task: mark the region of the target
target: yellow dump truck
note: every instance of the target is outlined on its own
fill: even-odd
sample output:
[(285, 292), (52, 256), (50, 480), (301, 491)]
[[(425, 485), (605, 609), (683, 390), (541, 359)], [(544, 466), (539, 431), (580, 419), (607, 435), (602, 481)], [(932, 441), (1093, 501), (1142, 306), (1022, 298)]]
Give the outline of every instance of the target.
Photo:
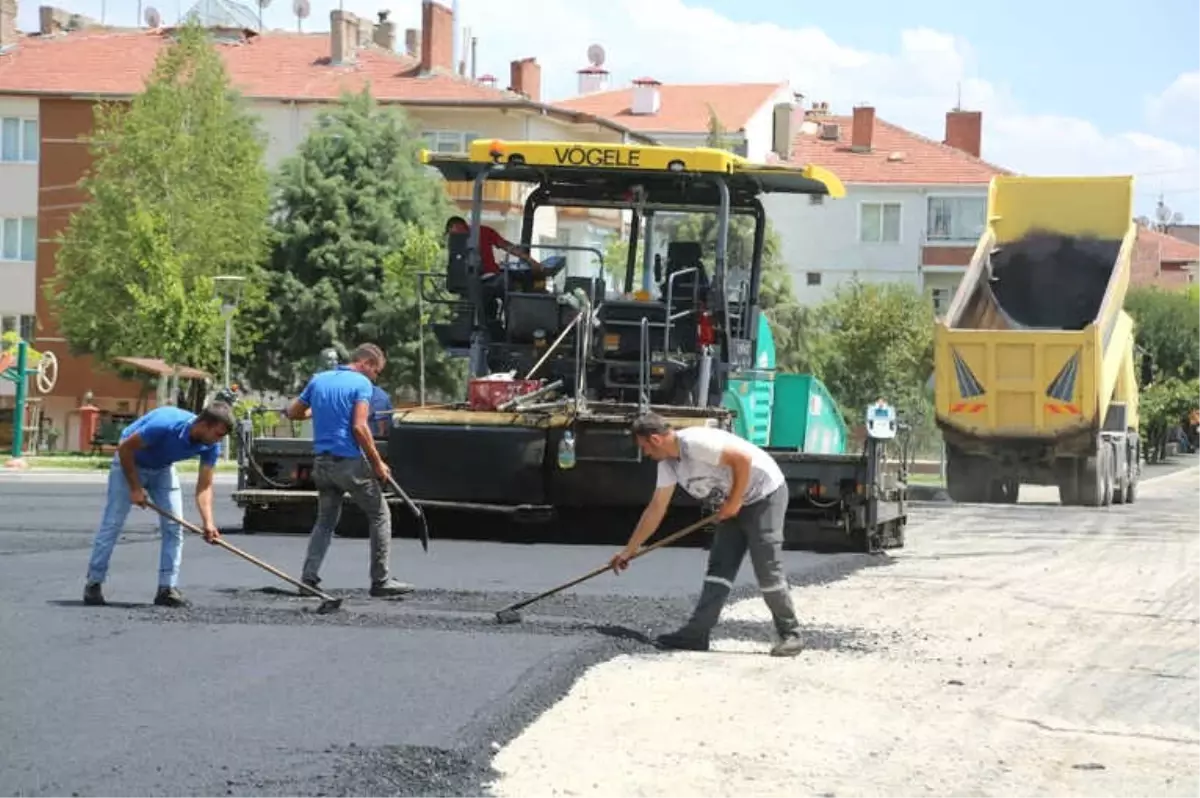
[(955, 502), (1015, 503), (1020, 484), (1058, 485), (1063, 505), (1101, 506), (1134, 501), (1139, 474), (1138, 393), (1134, 363), (1134, 324), (1124, 308), (1136, 229), (1133, 223), (1133, 181), (1131, 177), (994, 177), (989, 189), (987, 224), (951, 305), (935, 331), (936, 416), (946, 444), (948, 493)]

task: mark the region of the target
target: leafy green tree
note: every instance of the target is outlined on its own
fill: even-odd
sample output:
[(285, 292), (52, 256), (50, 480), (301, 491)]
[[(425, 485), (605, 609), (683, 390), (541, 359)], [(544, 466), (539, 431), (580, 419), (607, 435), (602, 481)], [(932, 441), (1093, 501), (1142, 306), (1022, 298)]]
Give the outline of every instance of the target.
[[(253, 277), (263, 255), (267, 232), (268, 178), (263, 162), (264, 142), (256, 121), (233, 93), (221, 59), (203, 28), (191, 23), (178, 31), (176, 42), (162, 52), (144, 91), (129, 103), (97, 107), (91, 149), (95, 163), (81, 185), (89, 201), (74, 213), (61, 239), (56, 275), (45, 289), (72, 353), (93, 355), (103, 367), (120, 355), (161, 357), (172, 364), (214, 369), (220, 362), (224, 336), (211, 278), (219, 273)], [(234, 342), (244, 349), (250, 346), (254, 331), (240, 326)], [(252, 279), (240, 306), (252, 308), (258, 296)]]
[(1193, 285), (1184, 290), (1165, 290), (1155, 287), (1139, 287), (1130, 289), (1126, 297), (1125, 308), (1135, 320), (1137, 344), (1150, 354), (1154, 362), (1155, 374), (1164, 377), (1178, 377), (1185, 380), (1197, 377), (1200, 370), (1200, 286)]
[(1141, 393), (1139, 405), (1140, 424), (1139, 429), (1143, 449), (1147, 462), (1157, 462), (1165, 457), (1168, 435), (1191, 410), (1195, 409), (1200, 401), (1200, 380), (1194, 377), (1187, 380), (1172, 376), (1156, 381)]
[[(283, 162), (278, 175), (273, 217), (274, 241), (266, 271), (267, 298), (255, 320), (264, 333), (246, 370), (249, 382), (257, 388), (290, 392), (298, 390), (317, 367), (320, 351), (332, 347), (345, 355), (357, 344), (371, 339), (389, 354), (389, 365), (379, 381), (384, 388), (416, 387), (414, 350), (422, 327), (416, 311), (417, 271), (443, 269), (440, 235), (447, 217), (456, 213), (439, 178), (418, 163), (422, 141), (400, 110), (380, 108), (366, 91), (343, 98), (338, 107), (322, 114), (296, 154)], [(444, 352), (435, 344), (426, 346), (427, 380), (432, 391), (455, 392), (457, 369), (446, 363)]]
[(919, 290), (904, 283), (865, 283), (854, 281), (840, 285), (831, 298), (810, 313), (808, 336), (812, 342), (808, 351), (812, 370), (828, 387), (849, 419), (856, 424), (865, 406), (882, 397), (907, 416), (920, 416), (927, 411), (929, 402), (927, 384), (933, 368), (934, 317), (931, 305)]

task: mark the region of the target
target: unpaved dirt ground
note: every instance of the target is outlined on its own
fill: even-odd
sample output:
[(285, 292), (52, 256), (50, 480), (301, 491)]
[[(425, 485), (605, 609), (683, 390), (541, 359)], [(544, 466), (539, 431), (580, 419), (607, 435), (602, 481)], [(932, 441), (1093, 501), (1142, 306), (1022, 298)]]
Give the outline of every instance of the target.
[[(864, 647), (817, 648), (792, 661), (765, 657), (766, 641), (721, 640), (716, 653), (626, 654), (590, 669), (558, 703), (500, 751), (492, 764), (499, 777), (489, 786), (496, 795), (1181, 795), (1200, 795), (1200, 716), (1197, 469), (1144, 482), (1136, 505), (1098, 510), (1059, 507), (1055, 489), (1024, 487), (1021, 506), (930, 506), (916, 510), (907, 547), (881, 567), (862, 569), (842, 580), (793, 590), (805, 621), (859, 629)], [(725, 619), (738, 622), (766, 619), (761, 599), (750, 597), (728, 607)]]

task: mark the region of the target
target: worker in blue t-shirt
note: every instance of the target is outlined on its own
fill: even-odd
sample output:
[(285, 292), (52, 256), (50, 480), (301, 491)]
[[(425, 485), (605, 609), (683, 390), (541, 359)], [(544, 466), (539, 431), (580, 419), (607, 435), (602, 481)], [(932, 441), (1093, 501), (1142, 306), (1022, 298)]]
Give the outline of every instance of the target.
[[(154, 409), (125, 428), (110, 467), (106, 504), (101, 523), (94, 539), (84, 593), (84, 604), (101, 606), (105, 601), (102, 590), (113, 550), (132, 505), (144, 507), (148, 499), (179, 517), (183, 514), (180, 484), (174, 464), (195, 457), (200, 459), (195, 498), (206, 540), (211, 543), (220, 537), (213, 516), (213, 475), (219, 452), (219, 443), (232, 430), (234, 423), (230, 404), (214, 400), (198, 415), (177, 407), (165, 406)], [(182, 551), (182, 530), (177, 522), (160, 518), (161, 546), (157, 594), (153, 602), (159, 606), (180, 607), (187, 604), (177, 587)]]
[(375, 433), (381, 436), (386, 436), (391, 424), (391, 419), (386, 413), (393, 410), (393, 405), (387, 392), (376, 384), (373, 389), (371, 404), (371, 412), (372, 428)]
[(286, 412), (290, 419), (298, 421), (312, 416), (314, 457), (313, 477), (318, 491), (317, 517), (310, 538), (301, 580), (315, 588), (320, 582), (318, 573), (341, 515), (343, 495), (347, 493), (366, 515), (370, 526), (370, 596), (391, 597), (411, 592), (413, 587), (390, 578), (389, 555), (391, 535), (391, 517), (381, 484), (391, 478), (390, 471), (374, 444), (370, 414), (374, 382), (387, 363), (382, 349), (373, 344), (362, 344), (353, 352), (350, 364), (315, 374)]

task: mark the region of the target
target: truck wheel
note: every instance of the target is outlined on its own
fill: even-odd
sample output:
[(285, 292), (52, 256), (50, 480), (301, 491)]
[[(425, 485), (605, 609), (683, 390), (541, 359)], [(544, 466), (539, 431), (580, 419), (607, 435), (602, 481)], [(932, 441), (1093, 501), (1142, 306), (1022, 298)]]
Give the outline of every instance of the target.
[(1079, 460), (1078, 485), (1078, 500), (1080, 505), (1092, 507), (1103, 506), (1104, 492), (1103, 457), (1099, 454)]
[(1100, 464), (1100, 468), (1102, 479), (1102, 496), (1101, 505), (1106, 507), (1112, 505), (1114, 490), (1114, 459), (1108, 449), (1101, 450)]
[(988, 500), (989, 483), (979, 478), (972, 458), (955, 449), (947, 447), (946, 456), (946, 470), (947, 492), (955, 503), (980, 503)]
[(1124, 469), (1123, 473), (1118, 470), (1119, 466), (1118, 459), (1113, 451), (1111, 459), (1113, 464), (1110, 469), (1111, 491), (1111, 503), (1115, 505), (1124, 504), (1125, 498), (1126, 488), (1129, 478), (1128, 466)]
[(1080, 504), (1079, 491), (1079, 480), (1080, 466), (1076, 460), (1069, 458), (1064, 458), (1056, 461), (1055, 473), (1060, 495), (1060, 503), (1064, 506), (1074, 506)]
[(1127, 466), (1128, 474), (1124, 490), (1124, 504), (1132, 504), (1136, 500), (1137, 492), (1137, 485), (1140, 474), (1141, 455), (1140, 446), (1140, 440), (1136, 438), (1137, 434), (1135, 431), (1130, 433), (1134, 436), (1135, 441), (1133, 450), (1129, 455)]

